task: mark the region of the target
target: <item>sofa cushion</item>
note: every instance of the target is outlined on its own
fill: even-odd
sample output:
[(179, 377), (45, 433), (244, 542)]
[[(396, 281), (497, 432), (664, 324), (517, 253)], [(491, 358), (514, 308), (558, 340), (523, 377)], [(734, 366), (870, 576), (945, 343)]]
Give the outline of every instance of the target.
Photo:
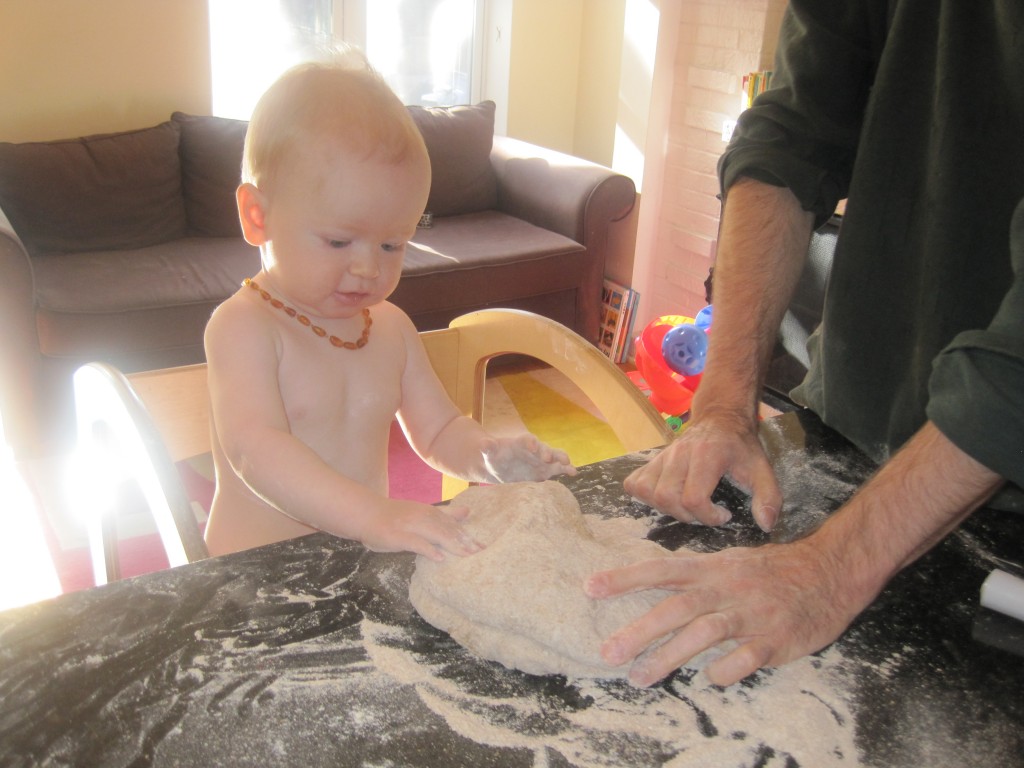
[(179, 154), (180, 129), (170, 121), (151, 128), (48, 142), (0, 143), (0, 205), (29, 250), (70, 252), (141, 248), (183, 237), (186, 232), (186, 215), (181, 192), (182, 182)]
[(180, 148), (183, 186), (189, 231), (191, 235), (217, 237), (241, 236), (235, 193), (240, 182), (243, 148), (247, 125), (247, 121), (211, 116), (195, 116), (180, 112), (174, 112), (171, 120), (181, 128)]
[(203, 329), (213, 309), (240, 287), (241, 280), (256, 273), (260, 267), (259, 249), (238, 238), (184, 238), (177, 241), (137, 250), (106, 251), (78, 254), (70, 259), (61, 254), (43, 254), (33, 260), (38, 308), (37, 327), (41, 352), (52, 357), (107, 359), (113, 354), (201, 345)]
[(581, 291), (594, 267), (593, 260), (584, 246), (568, 238), (496, 211), (486, 211), (436, 220), (433, 229), (418, 230), (406, 253), (401, 280), (390, 300), (409, 314), (419, 330), (442, 328), (460, 314), (487, 307), (510, 307), (536, 312), (561, 322), (590, 339), (597, 327), (597, 318), (585, 315), (586, 298)]
[(117, 313), (149, 308), (192, 303), (209, 300), (222, 301), (238, 289), (242, 280), (260, 270), (260, 251), (240, 238), (183, 238), (175, 241), (135, 250), (99, 251), (77, 254), (71, 260), (61, 253), (44, 253), (33, 259), (37, 304), (40, 310), (70, 314)]
[(585, 252), (585, 247), (572, 239), (495, 210), (436, 219), (433, 228), (417, 230), (407, 249), (403, 264), (403, 277), (428, 273), (441, 273), (477, 269), (498, 264), (527, 261), (559, 254)]
[(497, 179), (490, 160), (494, 129), (495, 102), (486, 101), (473, 106), (431, 107), (409, 106), (409, 110), (424, 139), (430, 159), (432, 171), (432, 181), (426, 210), (438, 217), (469, 213), (491, 209), (497, 207)]

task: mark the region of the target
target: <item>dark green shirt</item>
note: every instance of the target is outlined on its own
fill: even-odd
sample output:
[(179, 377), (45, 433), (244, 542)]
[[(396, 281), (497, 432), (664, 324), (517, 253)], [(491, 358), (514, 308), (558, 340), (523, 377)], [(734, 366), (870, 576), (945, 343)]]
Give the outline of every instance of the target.
[(791, 188), (806, 209), (823, 222), (841, 198), (848, 197), (827, 292), (822, 324), (808, 343), (812, 369), (793, 395), (877, 460), (883, 461), (930, 418), (961, 450), (1018, 485), (1024, 485), (1024, 209), (1016, 216), (1011, 257), (1011, 219), (1024, 194), (1024, 0), (792, 0), (783, 21), (772, 87), (744, 113), (719, 166), (723, 190), (742, 175)]

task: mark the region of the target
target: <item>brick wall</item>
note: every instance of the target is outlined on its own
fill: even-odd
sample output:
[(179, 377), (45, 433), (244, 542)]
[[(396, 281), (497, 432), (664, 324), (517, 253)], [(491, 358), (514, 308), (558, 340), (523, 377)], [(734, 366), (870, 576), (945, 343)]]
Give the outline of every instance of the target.
[[(748, 72), (771, 68), (778, 28), (787, 0), (685, 0), (670, 14), (664, 12), (670, 0), (662, 0), (663, 22), (679, 20), (673, 35), (663, 35), (659, 42), (660, 69), (654, 75), (671, 81), (662, 91), (670, 102), (660, 125), (652, 125), (648, 145), (648, 162), (662, 162), (662, 171), (653, 178), (658, 189), (644, 188), (633, 285), (641, 291), (642, 299), (638, 325), (662, 314), (694, 314), (704, 306), (704, 282), (715, 256), (719, 216), (718, 185), (715, 165), (725, 145), (722, 138), (723, 123), (736, 118), (742, 109), (741, 80)], [(673, 50), (661, 50), (666, 41)]]

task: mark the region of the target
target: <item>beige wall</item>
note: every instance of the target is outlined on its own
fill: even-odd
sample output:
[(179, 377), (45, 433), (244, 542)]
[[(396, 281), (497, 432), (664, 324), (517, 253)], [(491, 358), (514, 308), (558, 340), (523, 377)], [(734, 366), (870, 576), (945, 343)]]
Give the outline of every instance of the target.
[[(617, 127), (626, 130), (641, 147), (646, 130), (646, 111), (651, 72), (636, 66), (635, 57), (623, 41), (627, 5), (656, 4), (651, 0), (516, 0), (511, 5), (511, 35), (507, 95), (508, 109), (506, 131), (509, 135), (610, 166), (615, 164)], [(633, 176), (635, 169), (617, 168)], [(643, 102), (637, 114), (637, 101)]]
[(609, 166), (613, 163), (615, 144), (615, 128), (618, 123), (625, 6), (625, 0), (587, 0), (582, 19), (576, 112), (574, 121), (573, 152), (579, 156)]
[(202, 113), (210, 110), (210, 76), (206, 0), (1, 0), (0, 5), (0, 28), (3, 39), (0, 51), (0, 141), (42, 140), (149, 126), (167, 119), (174, 109)]
[(508, 89), (509, 103), (507, 126), (508, 135), (571, 154), (574, 150), (583, 11), (584, 0), (515, 0), (512, 13), (511, 58)]

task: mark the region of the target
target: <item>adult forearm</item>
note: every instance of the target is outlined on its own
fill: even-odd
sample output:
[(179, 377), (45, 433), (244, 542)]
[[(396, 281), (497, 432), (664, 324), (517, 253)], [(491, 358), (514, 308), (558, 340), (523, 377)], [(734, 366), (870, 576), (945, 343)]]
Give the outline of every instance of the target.
[(928, 424), (845, 505), (812, 534), (795, 542), (748, 548), (729, 548), (709, 554), (679, 552), (673, 557), (649, 561), (593, 575), (584, 589), (593, 597), (612, 597), (641, 589), (660, 588), (677, 592), (646, 614), (610, 636), (601, 652), (611, 664), (637, 659), (629, 675), (636, 685), (649, 685), (704, 650), (729, 640), (737, 641), (738, 647), (710, 664), (708, 675), (715, 684), (730, 685), (763, 666), (777, 666), (827, 646), (872, 602), (891, 577), (943, 538), (1003, 482), (998, 476), (956, 448), (934, 425)]
[(813, 220), (812, 214), (802, 209), (797, 199), (788, 189), (769, 185), (750, 179), (741, 179), (727, 191), (714, 276), (714, 325), (705, 374), (694, 406), (695, 412), (719, 406), (756, 408), (765, 365), (806, 258)]
[(929, 422), (838, 512), (808, 539), (827, 557), (835, 561), (837, 573), (843, 574), (840, 589), (851, 590), (850, 596), (859, 595), (852, 607), (855, 614), (874, 597), (895, 574), (928, 551), (993, 494), (1003, 484), (1003, 479), (964, 453)]

